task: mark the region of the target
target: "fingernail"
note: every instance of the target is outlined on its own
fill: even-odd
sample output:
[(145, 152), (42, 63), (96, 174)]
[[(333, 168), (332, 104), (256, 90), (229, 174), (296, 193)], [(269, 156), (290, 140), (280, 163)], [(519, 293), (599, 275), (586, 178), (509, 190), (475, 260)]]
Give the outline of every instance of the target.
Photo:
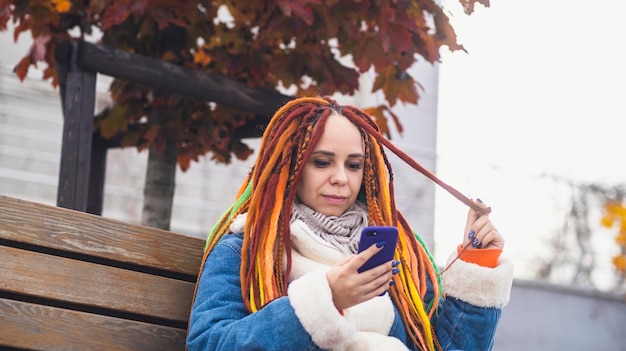
[(401, 271), (397, 268), (395, 268), (392, 270), (392, 274), (394, 275), (400, 272)]
[(377, 242), (376, 245), (377, 248), (383, 247), (385, 245), (385, 241), (379, 241), (381, 242)]
[(397, 267), (401, 262), (398, 260), (396, 260), (392, 262), (392, 267)]
[(473, 238), (475, 239), (472, 241), (472, 246), (476, 247), (480, 242), (479, 241), (477, 238)]
[(473, 239), (475, 235), (475, 231), (474, 230), (470, 230), (468, 234), (468, 238), (471, 239)]
[(482, 242), (480, 243), (476, 246), (478, 249), (482, 248), (483, 244), (482, 246)]
[(483, 201), (479, 198), (477, 198), (477, 200), (479, 203), (483, 203)]
[(389, 284), (390, 287), (395, 285), (395, 281), (391, 280)]

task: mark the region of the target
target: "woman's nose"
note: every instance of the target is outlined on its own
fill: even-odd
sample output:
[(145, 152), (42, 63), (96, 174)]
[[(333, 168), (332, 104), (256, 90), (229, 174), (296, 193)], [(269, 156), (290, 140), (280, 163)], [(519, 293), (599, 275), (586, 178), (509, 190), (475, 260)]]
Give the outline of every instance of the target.
[(347, 181), (347, 177), (346, 170), (342, 167), (337, 167), (334, 171), (331, 177), (331, 183), (334, 184), (345, 184)]

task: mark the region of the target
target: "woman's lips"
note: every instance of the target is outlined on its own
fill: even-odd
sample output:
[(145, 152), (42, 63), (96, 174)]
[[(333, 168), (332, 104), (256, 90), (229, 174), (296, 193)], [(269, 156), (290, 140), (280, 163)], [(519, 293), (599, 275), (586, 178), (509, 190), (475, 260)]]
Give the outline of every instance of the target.
[(338, 204), (344, 203), (346, 199), (347, 198), (343, 196), (329, 195), (323, 195), (323, 198), (327, 201), (331, 203)]

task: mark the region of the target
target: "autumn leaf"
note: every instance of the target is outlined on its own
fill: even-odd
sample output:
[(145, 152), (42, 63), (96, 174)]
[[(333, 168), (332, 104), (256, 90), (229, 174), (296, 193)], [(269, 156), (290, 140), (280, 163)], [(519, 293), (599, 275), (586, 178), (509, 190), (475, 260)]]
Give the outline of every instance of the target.
[[(83, 35), (93, 28), (103, 32), (102, 41), (104, 45), (236, 80), (247, 85), (275, 91), (282, 84), (297, 96), (331, 95), (337, 93), (349, 94), (359, 89), (359, 73), (371, 72), (375, 75), (373, 91), (383, 93), (385, 101), (370, 112), (387, 135), (393, 122), (400, 131), (402, 126), (390, 107), (398, 103), (418, 103), (421, 86), (406, 71), (421, 57), (431, 62), (438, 60), (439, 47), (446, 44), (452, 49), (462, 49), (447, 16), (433, 0), (398, 1), (324, 0), (228, 1), (200, 2), (172, 0), (37, 0), (4, 2), (0, 0), (0, 31), (5, 30), (9, 21), (15, 23), (13, 34), (15, 41), (21, 33), (29, 32), (35, 43), (28, 55), (20, 60), (13, 71), (21, 80), (25, 79), (29, 68), (43, 62), (44, 79), (57, 83), (54, 58), (56, 43), (76, 37), (76, 28)], [(187, 167), (196, 156), (209, 153), (220, 162), (229, 162), (231, 156), (248, 157), (250, 149), (232, 138), (234, 131), (251, 119), (233, 106), (231, 111), (209, 102), (190, 99), (159, 99), (150, 87), (115, 79), (110, 87), (113, 106), (119, 105), (124, 112), (96, 122), (105, 136), (122, 134), (122, 142), (142, 150), (154, 143), (155, 150), (162, 150), (170, 144), (176, 146), (182, 156), (181, 167)], [(150, 114), (158, 105), (167, 112), (166, 122), (157, 126)], [(217, 13), (227, 8), (232, 16), (227, 22), (216, 20)], [(471, 10), (476, 2), (488, 5), (488, 0), (460, 0)], [(353, 64), (345, 64), (344, 59), (351, 59)], [(176, 37), (175, 43), (165, 35)]]
[(613, 259), (613, 263), (616, 269), (621, 272), (626, 273), (626, 257), (622, 255), (618, 256), (615, 256)]
[(198, 64), (202, 67), (206, 67), (211, 61), (212, 60), (211, 55), (201, 48), (194, 54), (194, 63)]
[(24, 80), (28, 72), (30, 66), (32, 62), (30, 57), (32, 56), (28, 55), (24, 57), (23, 57), (18, 64), (14, 67), (13, 72), (17, 75), (21, 82)]
[(187, 153), (183, 154), (178, 153), (177, 158), (177, 162), (183, 172), (190, 168), (191, 161), (194, 157), (192, 155)]
[(389, 129), (387, 115), (389, 115), (393, 121), (399, 134), (402, 134), (404, 130), (403, 126), (400, 121), (399, 117), (389, 108), (385, 105), (378, 105), (380, 106), (365, 108), (364, 111), (365, 112), (374, 118), (379, 127), (382, 134), (386, 135), (387, 138), (391, 138), (390, 127)]
[(55, 9), (58, 13), (65, 13), (69, 11), (71, 9), (72, 5), (70, 1), (68, 0), (52, 0), (52, 3)]
[(105, 10), (102, 19), (102, 30), (105, 30), (112, 26), (120, 24), (126, 20), (130, 14), (136, 14), (140, 15), (144, 13), (146, 7), (150, 0), (139, 0), (135, 1), (131, 0), (115, 0), (112, 5)]
[(378, 126), (381, 133), (389, 138), (390, 136), (390, 131), (385, 117), (383, 111), (384, 109), (380, 106), (376, 106), (378, 107), (365, 108), (362, 110), (373, 118)]
[(125, 119), (126, 110), (123, 105), (118, 104), (109, 109), (108, 113), (106, 113), (102, 119), (98, 121), (98, 126), (100, 130), (101, 135), (105, 138), (111, 138), (119, 133), (127, 130), (128, 122), (126, 118)]
[(394, 66), (389, 66), (377, 76), (373, 85), (372, 92), (382, 90), (386, 99), (392, 107), (396, 104), (397, 100), (407, 103), (417, 104), (419, 97), (417, 90), (418, 85), (408, 73), (404, 72), (398, 72), (398, 69)]
[(301, 18), (307, 25), (312, 25), (314, 21), (313, 10), (309, 5), (313, 4), (317, 5), (322, 3), (322, 0), (277, 0), (278, 5), (284, 14), (289, 17), (294, 14)]

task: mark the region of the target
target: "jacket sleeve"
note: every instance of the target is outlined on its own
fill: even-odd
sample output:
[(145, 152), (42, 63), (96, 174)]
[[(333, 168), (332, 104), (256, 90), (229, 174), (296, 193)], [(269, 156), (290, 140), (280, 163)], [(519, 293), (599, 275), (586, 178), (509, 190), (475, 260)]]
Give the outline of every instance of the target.
[[(458, 260), (443, 274), (443, 286), (445, 297), (440, 307), (438, 316), (434, 322), (436, 336), (444, 350), (492, 350), (496, 330), (503, 308), (509, 300), (513, 274), (513, 266), (510, 260), (501, 257), (496, 268), (483, 267), (476, 264)], [(456, 255), (451, 255), (449, 261), (450, 262)]]
[(187, 339), (187, 347), (189, 351), (204, 350), (253, 350), (257, 349), (286, 350), (319, 350), (299, 321), (287, 297), (281, 297), (271, 302), (257, 312), (250, 314), (246, 309), (242, 299), (239, 274), (241, 255), (242, 236), (233, 234), (224, 237), (208, 256), (199, 278), (195, 300), (192, 308)]

